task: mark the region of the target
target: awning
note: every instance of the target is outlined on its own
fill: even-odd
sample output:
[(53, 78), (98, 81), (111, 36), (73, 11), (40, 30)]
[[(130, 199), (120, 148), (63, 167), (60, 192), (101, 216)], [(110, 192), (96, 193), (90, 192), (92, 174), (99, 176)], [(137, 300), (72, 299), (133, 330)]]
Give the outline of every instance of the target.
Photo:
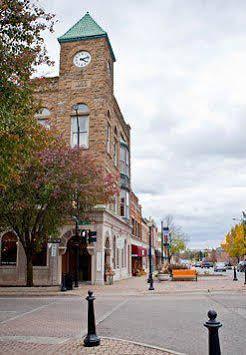
[(147, 249), (143, 247), (135, 245), (132, 245), (132, 256), (135, 257), (146, 257), (147, 255)]

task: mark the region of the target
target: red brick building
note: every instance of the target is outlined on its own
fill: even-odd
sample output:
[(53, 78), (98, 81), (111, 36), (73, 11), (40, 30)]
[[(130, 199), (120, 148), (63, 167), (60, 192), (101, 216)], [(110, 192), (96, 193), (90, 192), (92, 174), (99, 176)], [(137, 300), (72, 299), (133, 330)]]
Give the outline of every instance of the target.
[[(104, 284), (106, 264), (115, 270), (115, 279), (121, 279), (131, 276), (131, 236), (130, 213), (130, 127), (125, 121), (114, 95), (114, 70), (115, 56), (107, 33), (87, 14), (62, 36), (58, 38), (60, 45), (60, 63), (59, 76), (42, 80), (37, 93), (37, 98), (41, 103), (42, 108), (36, 116), (40, 123), (48, 127), (55, 126), (63, 133), (67, 143), (72, 146), (78, 145), (92, 152), (108, 172), (118, 172), (120, 177), (117, 182), (120, 189), (120, 195), (115, 197), (114, 203), (110, 206), (96, 206), (92, 218), (94, 223), (82, 228), (89, 228), (97, 232), (97, 241), (88, 245), (79, 247), (79, 280), (99, 284)], [(74, 273), (74, 261), (75, 245), (71, 242), (74, 231), (74, 225), (65, 225), (60, 233), (61, 243), (47, 246), (43, 264), (34, 267), (34, 283), (41, 285), (60, 285), (62, 273)], [(25, 280), (25, 256), (19, 243), (15, 239), (16, 251), (12, 262), (8, 265), (1, 262), (0, 269), (0, 284), (23, 284)], [(3, 245), (6, 238), (3, 232), (1, 239)]]

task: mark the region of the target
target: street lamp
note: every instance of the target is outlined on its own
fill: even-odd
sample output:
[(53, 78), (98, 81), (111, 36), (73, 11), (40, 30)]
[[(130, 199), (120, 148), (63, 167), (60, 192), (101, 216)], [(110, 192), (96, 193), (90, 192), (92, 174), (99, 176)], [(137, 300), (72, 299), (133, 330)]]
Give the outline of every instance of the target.
[(79, 259), (79, 240), (78, 223), (78, 218), (75, 216), (73, 216), (73, 218), (75, 222), (75, 244), (74, 242), (75, 250), (75, 258), (76, 262), (75, 265), (74, 282), (74, 287), (78, 288), (78, 277)]
[(163, 243), (164, 245), (163, 234), (163, 221), (161, 221), (161, 261), (163, 266), (164, 260), (164, 247)]
[(152, 266), (152, 248), (151, 244), (152, 236), (152, 224), (150, 224), (148, 225), (149, 229), (149, 276), (148, 280), (149, 284), (149, 290), (154, 290), (153, 283)]

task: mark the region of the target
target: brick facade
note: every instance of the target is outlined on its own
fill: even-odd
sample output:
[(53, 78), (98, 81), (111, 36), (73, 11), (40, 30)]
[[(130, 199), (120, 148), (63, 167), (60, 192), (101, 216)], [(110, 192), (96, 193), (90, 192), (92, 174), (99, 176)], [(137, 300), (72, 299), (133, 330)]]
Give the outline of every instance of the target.
[[(87, 246), (86, 250), (79, 250), (79, 263), (84, 264), (88, 258), (88, 265), (84, 265), (80, 273), (81, 280), (85, 280), (83, 274), (87, 266), (91, 283), (103, 284), (105, 280), (105, 265), (111, 266), (115, 272), (115, 280), (131, 276), (131, 256), (130, 243), (131, 231), (129, 215), (130, 171), (130, 127), (124, 119), (114, 95), (114, 57), (108, 37), (102, 29), (102, 35), (83, 37), (67, 41), (61, 41), (59, 77), (37, 79), (38, 85), (36, 96), (41, 108), (48, 112), (47, 120), (49, 125), (58, 129), (63, 135), (68, 144), (71, 145), (72, 129), (72, 119), (77, 116), (73, 105), (82, 104), (87, 106), (88, 128), (87, 132), (88, 140), (87, 148), (107, 172), (116, 173), (118, 184), (122, 194), (115, 196), (115, 203), (110, 206), (98, 206), (93, 214), (93, 224), (85, 227), (97, 231), (97, 242)], [(61, 242), (57, 247), (57, 252), (52, 255), (49, 250), (47, 265), (39, 273), (40, 277), (36, 276), (36, 270), (34, 270), (34, 283), (41, 285), (53, 285), (61, 283), (62, 271), (71, 272), (71, 262), (72, 254), (68, 257), (68, 249), (69, 241), (74, 233), (74, 226), (68, 225), (63, 227), (60, 234)], [(16, 266), (8, 267), (4, 266), (0, 267), (0, 284), (17, 284), (24, 283), (25, 277), (25, 260), (19, 248)], [(85, 50), (91, 57), (90, 63), (82, 68), (75, 65), (73, 60), (75, 55)], [(87, 24), (99, 27), (87, 13), (81, 21), (85, 19)], [(126, 160), (122, 162), (123, 155)]]

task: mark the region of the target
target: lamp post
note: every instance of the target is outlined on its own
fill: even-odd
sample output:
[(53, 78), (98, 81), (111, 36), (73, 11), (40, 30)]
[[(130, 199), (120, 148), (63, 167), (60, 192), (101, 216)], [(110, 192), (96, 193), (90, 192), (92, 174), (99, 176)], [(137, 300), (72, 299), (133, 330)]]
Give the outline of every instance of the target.
[(164, 243), (163, 236), (163, 221), (161, 221), (161, 254), (162, 252), (161, 259), (162, 264), (163, 266), (164, 256), (164, 254), (163, 256), (164, 252), (164, 248), (163, 243)]
[(149, 290), (154, 290), (153, 283), (152, 266), (152, 248), (151, 243), (152, 237), (151, 239), (152, 235), (152, 225), (149, 225), (149, 279), (148, 277), (149, 281)]
[(78, 218), (76, 217), (74, 217), (75, 223), (75, 240), (76, 240), (74, 245), (75, 247), (75, 265), (74, 282), (74, 287), (78, 287), (78, 277), (79, 259), (79, 241), (78, 224)]
[[(78, 218), (76, 217), (74, 217), (75, 223), (75, 240), (76, 238), (75, 247), (75, 276), (74, 274), (75, 282), (74, 287), (78, 287), (78, 277), (79, 259), (79, 242), (78, 223)], [(80, 143), (80, 131), (79, 120), (78, 111), (79, 107), (78, 104), (74, 104), (76, 105), (73, 105), (73, 109), (74, 109), (76, 113), (77, 129), (77, 146), (79, 149)]]

